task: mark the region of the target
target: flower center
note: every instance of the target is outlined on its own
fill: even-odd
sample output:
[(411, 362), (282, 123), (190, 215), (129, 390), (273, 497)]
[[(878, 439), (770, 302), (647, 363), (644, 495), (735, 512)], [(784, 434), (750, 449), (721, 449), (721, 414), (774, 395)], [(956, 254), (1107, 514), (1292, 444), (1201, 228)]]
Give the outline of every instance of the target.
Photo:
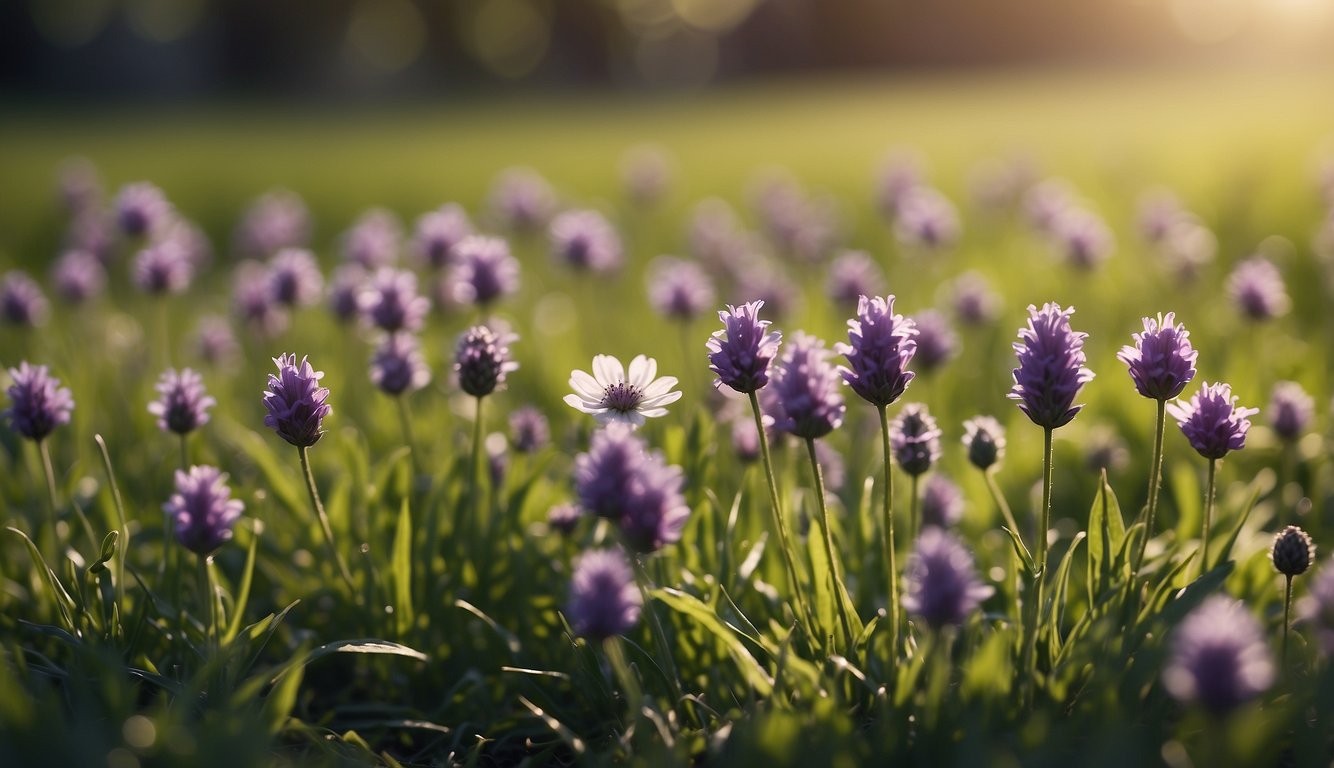
[(635, 409), (643, 397), (642, 391), (637, 387), (624, 382), (619, 382), (605, 387), (602, 405), (608, 408), (622, 412), (627, 412)]

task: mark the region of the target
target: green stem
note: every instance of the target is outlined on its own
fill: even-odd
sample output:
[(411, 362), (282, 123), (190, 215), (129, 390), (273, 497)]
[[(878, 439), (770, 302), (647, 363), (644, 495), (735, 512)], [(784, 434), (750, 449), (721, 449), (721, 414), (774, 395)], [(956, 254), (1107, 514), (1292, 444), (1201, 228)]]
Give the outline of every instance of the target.
[(1151, 462), (1146, 519), (1146, 526), (1135, 561), (1134, 571), (1137, 575), (1147, 549), (1147, 542), (1153, 536), (1162, 470), (1164, 437), (1166, 418), (1165, 410), (1166, 400), (1158, 400), (1154, 448)]
[(1283, 637), (1281, 649), (1281, 669), (1286, 668), (1286, 660), (1288, 645), (1288, 641), (1290, 626), (1290, 613), (1292, 593), (1292, 576), (1289, 574), (1285, 574), (1285, 591), (1284, 610)]
[(1053, 429), (1047, 427), (1044, 431), (1044, 458), (1043, 491), (1040, 526), (1037, 532), (1038, 560), (1041, 573), (1045, 578), (1047, 564), (1048, 544), (1047, 545), (1052, 499), (1053, 454)]
[(664, 627), (651, 601), (650, 588), (648, 573), (641, 557), (636, 554), (633, 559), (636, 580), (643, 599), (643, 612), (648, 616), (651, 633), (660, 659), (664, 662), (666, 675), (672, 690), (673, 708), (680, 705), (683, 699), (683, 692), (678, 672), (672, 652), (672, 648), (667, 639)]
[(179, 436), (179, 446), (180, 452), (181, 470), (185, 472), (189, 472), (190, 463), (188, 445), (188, 433), (181, 433)]
[(824, 546), (832, 581), (832, 593), (846, 639), (846, 654), (852, 654), (855, 648), (856, 639), (842, 594), (838, 562), (835, 554), (831, 524), (826, 502), (822, 475), (816, 453), (814, 438), (806, 438), (806, 445), (811, 465), (815, 492), (823, 532)]
[(910, 476), (910, 528), (909, 533), (911, 542), (915, 542), (919, 533), (920, 524), (919, 517), (919, 483), (920, 475), (915, 474)]
[(483, 468), (483, 440), (482, 436), (483, 418), (483, 397), (477, 397), (472, 442), (472, 451), (470, 467), (468, 516), (469, 520), (467, 527), (469, 536), (471, 536), (479, 519), (479, 508), (481, 489), (480, 485)]
[(404, 442), (409, 450), (413, 471), (413, 481), (410, 485), (415, 489), (417, 478), (422, 475), (421, 460), (414, 442), (409, 410), (406, 400), (407, 395), (404, 393), (394, 397), (399, 417)]
[(891, 650), (897, 660), (900, 626), (900, 614), (898, 576), (894, 536), (893, 501), (893, 479), (887, 406), (881, 404), (879, 411), (882, 441), (884, 484), (884, 492), (882, 505), (884, 557), (888, 574), (889, 591), (888, 605), (891, 627)]
[(637, 679), (634, 675), (625, 657), (621, 637), (613, 636), (603, 640), (603, 648), (615, 676), (622, 689), (627, 701), (631, 723), (638, 721), (640, 708), (643, 701), (643, 695)]
[(989, 491), (1008, 527), (1017, 534), (1021, 533), (1017, 522), (1009, 505), (995, 478), (994, 467), (983, 471), (984, 478)]
[(98, 445), (111, 491), (120, 533), (120, 543), (116, 559), (116, 584), (117, 602), (124, 611), (124, 575), (126, 559), (130, 550), (130, 534), (125, 513), (123, 501), (112, 467), (107, 446), (100, 434), (93, 437)]
[(217, 612), (216, 595), (214, 591), (208, 565), (209, 556), (197, 555), (197, 566), (198, 584), (201, 600), (207, 603), (207, 625), (205, 629), (205, 634), (210, 657), (215, 657), (219, 649), (218, 622)]
[(1210, 459), (1208, 469), (1206, 495), (1201, 546), (1201, 566), (1200, 575), (1207, 573), (1209, 565), (1208, 550), (1212, 515), (1215, 498), (1217, 459)]
[(1042, 503), (1035, 537), (1038, 551), (1037, 557), (1038, 573), (1032, 577), (1033, 585), (1032, 601), (1028, 608), (1029, 620), (1026, 627), (1027, 635), (1024, 654), (1024, 667), (1027, 674), (1026, 687), (1029, 707), (1033, 704), (1037, 670), (1036, 647), (1047, 568), (1047, 535), (1050, 525), (1050, 510), (1052, 494), (1053, 432), (1052, 428), (1044, 428), (1043, 486)]
[(782, 509), (760, 405), (755, 392), (750, 392), (749, 397), (751, 404), (769, 490), (774, 524), (778, 534), (789, 580), (794, 594), (797, 607), (796, 613), (808, 636), (814, 641), (817, 637), (813, 632), (814, 625), (801, 581), (796, 567), (791, 543)]
[(347, 566), (335, 544), (333, 533), (326, 513), (319, 495), (311, 469), (308, 457), (308, 447), (299, 445), (298, 449), (304, 476), (310, 498), (327, 545), (334, 558), (341, 576), (355, 597), (357, 590)]
[(51, 524), (54, 528), (59, 508), (59, 504), (55, 479), (48, 443), (44, 438), (37, 441), (42, 462), (50, 509)]

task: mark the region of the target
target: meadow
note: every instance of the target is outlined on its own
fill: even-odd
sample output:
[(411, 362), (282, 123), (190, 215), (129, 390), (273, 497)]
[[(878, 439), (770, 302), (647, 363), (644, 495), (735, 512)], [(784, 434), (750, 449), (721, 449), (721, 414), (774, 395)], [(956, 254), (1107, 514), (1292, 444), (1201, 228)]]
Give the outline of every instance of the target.
[[(0, 335), (2, 368), (44, 364), (75, 401), (69, 420), (32, 441), (10, 415), (0, 432), (0, 764), (20, 765), (866, 764), (1327, 765), (1334, 749), (1334, 593), (1326, 560), (1334, 527), (1328, 351), (1334, 340), (1334, 174), (1329, 74), (1086, 73), (791, 81), (640, 100), (584, 93), (351, 111), (237, 103), (195, 108), (17, 105), (0, 125), (0, 272), (24, 270), (40, 283), (49, 307), (37, 325), (6, 320)], [(857, 271), (844, 282), (896, 297), (893, 310), (937, 329), (906, 366), (917, 375), (885, 412), (888, 421), (925, 405), (940, 428), (918, 427), (928, 469), (893, 466), (894, 569), (885, 545), (885, 424), (854, 388), (777, 372), (803, 332), (846, 344), (857, 296), (830, 297), (831, 264), (846, 249), (866, 251), (879, 278)], [(1155, 399), (1139, 394), (1118, 352), (1167, 311), (1189, 331), (1197, 371), (1164, 405), (1222, 381), (1252, 414), (1250, 432), (1215, 465), (1168, 415), (1158, 452)], [(1047, 301), (1069, 309), (1093, 378), (1079, 389), (1074, 419), (1046, 431), (1010, 400), (1020, 330)], [(247, 290), (275, 255), (249, 242), (243, 217), (257, 197), (277, 188), (299, 195), (311, 222), (301, 242), (317, 259), (324, 288), (289, 307)], [(755, 403), (776, 420), (761, 458), (747, 394), (715, 386), (706, 342), (723, 327), (716, 312), (760, 298), (783, 343)], [(600, 374), (594, 355), (650, 356), (682, 395), (630, 433), (566, 403), (574, 370)], [(181, 289), (153, 288), (136, 265), (154, 237), (125, 234), (119, 192), (148, 180), (208, 239)], [(479, 232), (500, 235), (518, 263), (518, 287), (487, 302), (450, 253), (432, 267), (413, 234), (420, 215), (456, 202)], [(102, 191), (88, 194), (104, 237), (105, 288), (77, 305), (58, 291), (50, 270), (70, 241), (69, 194), (78, 168), (95, 168)], [(164, 509), (189, 465), (216, 466), (243, 509), (229, 541), (189, 548)], [(362, 258), (412, 271), (430, 312), (386, 321), (371, 298), (345, 320), (330, 309), (337, 268)], [(309, 359), (332, 405), (319, 438), (274, 434), (264, 403), (283, 354)], [(169, 433), (148, 410), (164, 370), (195, 369), (214, 405), (187, 437)], [(600, 210), (622, 244), (609, 269), (552, 241), (555, 210)], [(698, 265), (709, 278), (708, 306), (670, 317), (652, 299), (664, 253)], [(431, 376), (392, 396), (369, 373), (385, 333), (412, 337)], [(1184, 626), (1219, 594), (1234, 600), (1219, 657), (1192, 664)], [(534, 168), (553, 188), (551, 207), (526, 228), (496, 179), (512, 167)], [(947, 558), (944, 615), (923, 605), (934, 586), (914, 534), (934, 521), (966, 555)], [(838, 425), (805, 441), (783, 431), (805, 386), (846, 404)], [(573, 574), (587, 550), (637, 549), (616, 587), (579, 595)], [(641, 487), (597, 490), (599, 445), (640, 446)], [(514, 335), (502, 387), (474, 358), (497, 354), (495, 337), (459, 360), (459, 338), (477, 324)], [(1278, 270), (1283, 298), (1248, 306), (1234, 271), (1257, 254)], [(1315, 559), (1287, 581), (1270, 555), (1277, 534), (1292, 524), (1315, 540)], [(373, 206), (395, 215), (383, 256), (356, 256), (354, 225)], [(992, 415), (1004, 431), (1003, 459), (969, 457), (964, 421)], [(1297, 427), (1275, 419), (1275, 385), (1287, 380), (1309, 395), (1313, 413), (1295, 405)], [(957, 214), (957, 235), (931, 194), (914, 220), (893, 194), (935, 188)], [(1165, 190), (1179, 202), (1163, 219), (1203, 239), (1177, 240), (1148, 226)], [(550, 436), (517, 435), (510, 415), (529, 407), (543, 415)], [(1044, 209), (1089, 211), (1083, 229), (1043, 224)], [(1162, 477), (1151, 530), (1145, 519), (1159, 453)], [(631, 525), (663, 505), (686, 519)], [(987, 286), (970, 315), (959, 286)], [(1206, 512), (1212, 524), (1205, 568), (1200, 547)], [(1212, 695), (1201, 679), (1242, 681)], [(1035, 532), (1049, 504), (1048, 548)]]

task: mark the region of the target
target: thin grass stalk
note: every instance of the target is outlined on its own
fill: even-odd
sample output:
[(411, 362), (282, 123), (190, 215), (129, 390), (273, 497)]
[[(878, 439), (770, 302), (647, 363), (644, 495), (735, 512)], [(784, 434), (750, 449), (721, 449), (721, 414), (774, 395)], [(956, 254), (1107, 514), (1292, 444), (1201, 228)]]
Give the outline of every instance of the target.
[(334, 558), (341, 576), (346, 583), (351, 593), (355, 596), (357, 592), (353, 579), (344, 560), (335, 543), (334, 537), (328, 517), (320, 498), (310, 465), (308, 457), (308, 447), (299, 445), (298, 450), (308, 492), (319, 523), (327, 545)]
[(884, 482), (882, 537), (886, 567), (888, 574), (888, 608), (891, 626), (891, 647), (896, 656), (899, 643), (900, 631), (900, 615), (898, 573), (896, 558), (893, 506), (893, 479), (887, 406), (881, 405), (879, 411), (882, 441), (882, 447)]
[(59, 509), (59, 503), (52, 461), (50, 456), (49, 445), (47, 439), (41, 439), (37, 442), (42, 464), (48, 497), (50, 517), (52, 526), (55, 524)]
[(411, 419), (406, 399), (406, 392), (394, 397), (399, 418), (404, 443), (409, 450), (413, 473), (412, 489), (416, 487), (417, 479), (422, 476), (421, 460), (414, 439), (411, 424)]
[(1208, 572), (1209, 564), (1208, 550), (1212, 515), (1215, 501), (1217, 459), (1210, 459), (1208, 467), (1205, 508), (1203, 518), (1203, 525), (1201, 545), (1201, 576)]
[(816, 453), (814, 438), (806, 438), (807, 450), (812, 470), (813, 480), (823, 534), (825, 552), (833, 584), (833, 597), (847, 642), (846, 653), (852, 653), (856, 643), (856, 639), (839, 586), (842, 581), (839, 571), (839, 565), (834, 548), (831, 523), (826, 503), (823, 479)]
[(650, 591), (650, 579), (645, 565), (640, 555), (634, 555), (633, 560), (635, 576), (643, 601), (643, 612), (648, 615), (650, 630), (659, 656), (664, 663), (673, 699), (673, 708), (682, 705), (683, 691), (671, 646), (668, 642), (665, 631), (660, 619), (652, 605)]
[(1134, 564), (1134, 573), (1138, 574), (1147, 549), (1147, 542), (1153, 536), (1157, 505), (1161, 481), (1166, 415), (1165, 411), (1166, 401), (1159, 399), (1157, 403), (1157, 411), (1154, 447), (1151, 461), (1146, 518), (1146, 526)]

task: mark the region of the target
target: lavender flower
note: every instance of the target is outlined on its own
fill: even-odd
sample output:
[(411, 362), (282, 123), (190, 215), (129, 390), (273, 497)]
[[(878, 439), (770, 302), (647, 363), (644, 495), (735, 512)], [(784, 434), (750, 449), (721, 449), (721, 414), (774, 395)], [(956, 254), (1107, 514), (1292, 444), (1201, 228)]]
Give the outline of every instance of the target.
[(821, 475), (826, 489), (831, 493), (838, 493), (843, 490), (846, 480), (846, 465), (840, 452), (823, 441), (815, 443), (816, 459), (821, 469)]
[(709, 277), (701, 267), (694, 262), (662, 255), (651, 262), (648, 268), (648, 293), (651, 306), (660, 314), (670, 319), (689, 322), (705, 312), (716, 303), (716, 295)]
[(668, 414), (665, 406), (677, 401), (683, 394), (679, 391), (671, 391), (678, 380), (673, 376), (656, 377), (657, 364), (655, 359), (640, 354), (632, 360), (627, 370), (617, 358), (609, 355), (596, 355), (592, 362), (593, 375), (581, 370), (573, 370), (568, 385), (575, 391), (563, 399), (566, 404), (580, 411), (594, 416), (599, 424), (624, 423), (636, 428), (642, 425), (646, 418), (655, 418)]
[(417, 295), (417, 278), (412, 272), (385, 267), (378, 270), (373, 274), (358, 296), (359, 307), (367, 321), (382, 330), (392, 334), (399, 331), (414, 333), (420, 330), (430, 306), (429, 299)]
[(596, 640), (602, 640), (626, 633), (637, 623), (642, 607), (642, 596), (636, 585), (628, 563), (624, 555), (618, 551), (592, 550), (582, 555), (575, 565), (567, 611), (572, 628), (577, 635)]
[(952, 290), (953, 311), (961, 323), (971, 326), (985, 325), (995, 319), (999, 311), (1000, 299), (992, 290), (988, 281), (979, 272), (966, 272), (958, 277), (953, 283)]
[(1298, 612), (1303, 620), (1313, 625), (1321, 648), (1327, 657), (1334, 657), (1334, 562), (1329, 562), (1312, 579), (1308, 588), (1308, 596), (1299, 603)]
[(578, 505), (566, 503), (554, 506), (548, 511), (547, 524), (550, 528), (566, 536), (571, 535), (576, 529), (584, 514)]
[(306, 245), (310, 236), (311, 224), (307, 207), (300, 196), (287, 190), (273, 190), (255, 200), (247, 210), (239, 227), (238, 237), (242, 253), (253, 258), (264, 258), (285, 248), (300, 248)]
[(1216, 258), (1218, 247), (1217, 238), (1210, 229), (1191, 216), (1183, 216), (1177, 220), (1159, 246), (1159, 252), (1165, 264), (1175, 272), (1178, 279), (1185, 281), (1193, 280), (1202, 270)]
[(238, 265), (233, 276), (233, 305), (236, 315), (254, 332), (265, 337), (275, 336), (287, 328), (289, 320), (287, 312), (275, 302), (270, 286), (268, 269), (257, 262), (247, 260)]
[(1275, 535), (1270, 552), (1271, 562), (1278, 573), (1291, 577), (1305, 573), (1314, 562), (1317, 548), (1309, 535), (1299, 527), (1290, 525)]
[(909, 613), (920, 618), (933, 630), (962, 625), (984, 600), (993, 595), (993, 588), (980, 582), (976, 576), (972, 555), (952, 534), (932, 525), (924, 528), (909, 559), (905, 576), (905, 593), (901, 602)]
[(633, 429), (624, 424), (611, 424), (593, 434), (588, 452), (576, 456), (574, 478), (576, 491), (581, 507), (590, 514), (614, 520), (619, 520), (647, 457), (643, 442), (635, 436)]
[(231, 362), (239, 355), (239, 346), (236, 341), (230, 325), (223, 317), (208, 316), (201, 319), (196, 329), (195, 342), (196, 355), (209, 364), (219, 365)]
[(1188, 216), (1177, 197), (1168, 190), (1155, 190), (1142, 195), (1138, 207), (1137, 222), (1141, 237), (1148, 243), (1156, 245), (1164, 242), (1172, 229), (1183, 216)]
[(549, 234), (553, 257), (575, 270), (606, 274), (619, 268), (624, 260), (623, 250), (620, 238), (613, 226), (601, 213), (591, 210), (577, 210), (560, 213), (551, 223)]
[(910, 192), (900, 201), (895, 231), (900, 242), (907, 246), (934, 250), (950, 246), (957, 240), (960, 234), (960, 224), (956, 209), (948, 199), (935, 190), (925, 187), (918, 187)]
[(325, 374), (321, 371), (315, 371), (304, 356), (298, 365), (294, 354), (285, 354), (273, 360), (278, 369), (278, 375), (269, 374), (268, 389), (262, 394), (267, 413), (263, 422), (290, 444), (302, 448), (314, 445), (324, 434), (322, 427), (323, 419), (332, 413), (332, 407), (326, 403), (330, 391), (318, 383)]
[(22, 327), (36, 327), (44, 324), (47, 318), (49, 305), (39, 285), (25, 272), (15, 270), (5, 273), (0, 279), (0, 315), (7, 324)]
[(172, 214), (172, 207), (158, 187), (148, 182), (139, 182), (124, 186), (118, 193), (115, 203), (116, 217), (120, 230), (126, 235), (132, 237), (148, 237), (167, 224)]
[(113, 234), (113, 222), (99, 210), (86, 210), (73, 217), (67, 224), (62, 241), (63, 247), (68, 250), (82, 250), (92, 254), (105, 266), (112, 260), (116, 244)]
[(397, 259), (402, 233), (401, 224), (394, 214), (384, 209), (374, 208), (364, 212), (357, 220), (351, 229), (343, 234), (340, 243), (343, 258), (346, 263), (355, 264), (370, 272), (390, 265)]
[(626, 152), (621, 161), (621, 177), (622, 185), (629, 200), (635, 204), (644, 207), (652, 206), (661, 200), (669, 190), (674, 172), (674, 164), (672, 158), (660, 147), (645, 145), (633, 148)]
[(78, 305), (86, 302), (101, 294), (105, 290), (107, 274), (99, 259), (93, 254), (83, 250), (73, 249), (65, 252), (54, 264), (51, 276), (57, 293), (70, 304)]
[(188, 254), (178, 241), (171, 239), (165, 239), (150, 245), (139, 252), (133, 264), (133, 278), (136, 285), (143, 292), (156, 296), (182, 293), (188, 288), (192, 277), (193, 269)]
[(295, 248), (283, 248), (274, 255), (268, 266), (268, 281), (272, 298), (279, 304), (290, 307), (302, 307), (312, 305), (318, 301), (323, 291), (323, 277), (314, 254), (305, 249)]
[(826, 295), (836, 304), (845, 305), (857, 304), (861, 296), (878, 296), (884, 292), (885, 280), (883, 271), (871, 256), (864, 251), (842, 251), (830, 264), (827, 273), (825, 288)]
[(462, 207), (452, 202), (418, 217), (413, 238), (412, 251), (420, 265), (437, 270), (442, 269), (452, 260), (454, 248), (465, 238), (474, 234), (473, 225)]
[(1244, 447), (1246, 434), (1251, 425), (1248, 417), (1259, 413), (1258, 409), (1237, 406), (1238, 397), (1232, 397), (1230, 385), (1221, 383), (1212, 385), (1205, 382), (1200, 390), (1186, 404), (1179, 401), (1168, 405), (1167, 410), (1177, 420), (1182, 431), (1194, 449), (1206, 459), (1222, 459), (1230, 450), (1239, 450)]
[(950, 326), (948, 319), (940, 312), (933, 310), (927, 310), (918, 314), (914, 319), (917, 334), (915, 338), (916, 350), (915, 359), (918, 367), (924, 374), (936, 370), (959, 354), (959, 339)]
[(172, 242), (179, 248), (188, 266), (191, 276), (202, 271), (212, 262), (213, 250), (211, 241), (199, 226), (183, 218), (173, 217), (155, 241), (159, 243)]
[(365, 270), (357, 264), (345, 264), (334, 271), (329, 287), (329, 300), (331, 310), (338, 321), (345, 323), (350, 321), (359, 314), (359, 298), (369, 278)]
[(923, 488), (921, 500), (922, 523), (924, 527), (933, 526), (943, 529), (950, 529), (962, 519), (964, 510), (964, 498), (960, 488), (943, 475), (935, 474), (927, 479)]
[(1286, 442), (1294, 442), (1308, 429), (1314, 415), (1314, 401), (1303, 389), (1300, 384), (1290, 381), (1280, 381), (1274, 385), (1268, 410), (1266, 415), (1271, 428), (1280, 439)]
[(201, 375), (186, 367), (178, 373), (175, 369), (165, 370), (155, 387), (160, 397), (148, 405), (148, 411), (158, 418), (158, 428), (164, 432), (172, 432), (182, 435), (188, 434), (209, 421), (208, 409), (216, 405), (216, 400), (206, 394)]
[(800, 298), (800, 290), (785, 273), (780, 266), (767, 257), (755, 254), (746, 264), (736, 279), (736, 288), (734, 295), (746, 298), (751, 301), (762, 301), (772, 314), (781, 317), (791, 314)]
[(1024, 201), (1025, 216), (1030, 226), (1039, 234), (1049, 234), (1053, 229), (1055, 223), (1063, 212), (1074, 205), (1074, 192), (1066, 181), (1052, 178), (1041, 182), (1033, 187), (1025, 194)]
[(816, 439), (824, 436), (842, 424), (846, 408), (840, 390), (840, 376), (837, 368), (828, 362), (829, 353), (821, 339), (797, 331), (778, 364), (774, 380), (774, 388), (779, 407), (775, 417), (775, 428), (803, 439)]
[(370, 377), (373, 384), (388, 395), (397, 396), (419, 390), (430, 382), (431, 373), (424, 360), (417, 339), (409, 334), (389, 334), (384, 337), (377, 347), (371, 362)]
[(712, 266), (718, 266), (727, 262), (735, 251), (735, 245), (745, 236), (734, 210), (727, 202), (717, 198), (707, 198), (694, 207), (686, 236), (691, 254), (701, 261)]
[(942, 434), (935, 419), (931, 416), (925, 405), (917, 403), (908, 403), (890, 425), (890, 442), (893, 455), (902, 470), (912, 476), (924, 474), (941, 456), (940, 438)]
[(1116, 357), (1128, 365), (1130, 375), (1139, 394), (1147, 398), (1164, 401), (1177, 397), (1196, 374), (1195, 365), (1198, 355), (1189, 341), (1189, 333), (1182, 324), (1174, 324), (1175, 314), (1170, 312), (1157, 318), (1143, 317), (1144, 332), (1133, 334), (1134, 346), (1124, 346)]
[(732, 423), (731, 438), (733, 448), (739, 460), (743, 463), (748, 464), (756, 462), (760, 457), (761, 451), (759, 439), (759, 433), (753, 421), (745, 418), (738, 418)]
[(467, 394), (480, 398), (504, 388), (507, 374), (519, 369), (519, 363), (511, 361), (509, 346), (519, 338), (513, 333), (492, 331), (489, 327), (479, 325), (470, 328), (461, 334), (457, 342), (454, 367), (460, 387)]
[(1286, 292), (1281, 273), (1275, 265), (1263, 257), (1255, 256), (1238, 264), (1227, 279), (1226, 288), (1231, 299), (1246, 318), (1258, 322), (1267, 320), (1283, 315), (1289, 310), (1291, 302)]
[(1057, 216), (1052, 227), (1052, 234), (1065, 261), (1072, 266), (1084, 270), (1091, 270), (1110, 257), (1114, 246), (1113, 236), (1101, 218), (1092, 212), (1079, 208), (1068, 208)]
[(769, 380), (768, 370), (771, 362), (777, 354), (781, 339), (780, 332), (766, 330), (772, 322), (758, 319), (759, 310), (765, 305), (761, 299), (738, 307), (730, 305), (718, 314), (725, 328), (715, 332), (707, 342), (711, 370), (719, 376), (713, 384), (718, 387), (725, 385), (741, 393), (751, 393), (765, 387)]
[(848, 321), (850, 344), (836, 344), (833, 351), (847, 358), (849, 366), (839, 368), (843, 378), (859, 396), (876, 406), (886, 406), (898, 400), (914, 377), (915, 373), (905, 370), (917, 350), (915, 321), (893, 313), (895, 297), (891, 295), (883, 298), (862, 296), (858, 300), (857, 318)]
[(509, 458), (507, 441), (504, 435), (498, 432), (492, 432), (485, 437), (484, 444), (488, 475), (493, 486), (498, 487), (502, 486), (509, 467)]
[(1262, 628), (1241, 602), (1222, 595), (1213, 595), (1186, 617), (1173, 634), (1170, 656), (1163, 671), (1163, 682), (1168, 692), (1177, 700), (1187, 703), (1198, 703), (1215, 716), (1221, 716), (1267, 690), (1274, 682), (1275, 670)]
[(517, 292), (519, 285), (519, 263), (511, 254), (508, 244), (504, 240), (489, 237), (474, 236), (463, 239), (455, 248), (455, 262), (451, 277), (454, 299), (461, 304), (474, 304), (486, 306), (503, 296)]
[(537, 231), (550, 217), (556, 205), (555, 194), (546, 180), (534, 170), (526, 168), (510, 168), (497, 177), (490, 194), (489, 208), (495, 219), (506, 229), (524, 233)]
[(244, 509), (243, 501), (231, 498), (231, 490), (226, 484), (227, 475), (213, 466), (191, 466), (188, 473), (177, 469), (175, 476), (176, 491), (163, 506), (163, 510), (175, 521), (177, 542), (201, 557), (209, 555), (233, 537), (233, 527)]
[(640, 465), (636, 476), (630, 486), (631, 494), (626, 500), (619, 522), (622, 535), (628, 546), (640, 553), (651, 553), (680, 540), (690, 512), (682, 493), (684, 478), (680, 467), (667, 465), (658, 453), (649, 453)]
[(4, 412), (13, 427), (20, 435), (39, 442), (47, 436), (58, 426), (69, 422), (74, 405), (70, 390), (60, 386), (60, 380), (49, 375), (47, 366), (32, 366), (24, 360), (17, 369), (7, 369), (11, 384), (6, 391), (12, 406)]
[(524, 406), (512, 412), (509, 417), (509, 424), (511, 439), (515, 449), (521, 453), (531, 454), (539, 451), (550, 442), (550, 430), (548, 421), (542, 411), (532, 406)]
[(1082, 386), (1093, 379), (1095, 374), (1084, 366), (1086, 359), (1082, 344), (1087, 334), (1071, 330), (1069, 319), (1075, 309), (1063, 309), (1055, 303), (1046, 303), (1040, 312), (1033, 304), (1028, 307), (1029, 318), (1028, 327), (1019, 331), (1020, 342), (1013, 345), (1018, 357), (1020, 367), (1013, 369), (1014, 385), (1008, 398), (1018, 401), (1020, 409), (1037, 425), (1049, 429), (1059, 428), (1070, 422), (1082, 407), (1073, 403)]
[(966, 447), (969, 462), (979, 469), (985, 471), (1003, 461), (1006, 444), (1004, 428), (996, 419), (990, 416), (978, 416), (963, 423), (964, 431), (962, 442)]

